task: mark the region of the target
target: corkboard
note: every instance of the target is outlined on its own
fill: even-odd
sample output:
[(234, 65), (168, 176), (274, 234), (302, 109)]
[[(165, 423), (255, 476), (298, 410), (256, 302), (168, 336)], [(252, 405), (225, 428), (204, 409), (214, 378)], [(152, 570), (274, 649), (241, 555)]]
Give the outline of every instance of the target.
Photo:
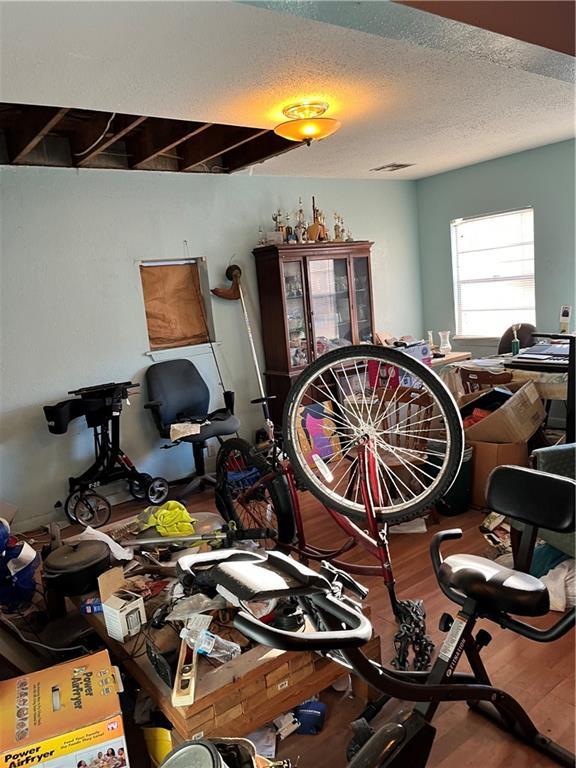
[(140, 266), (140, 272), (143, 289), (150, 350), (179, 347), (204, 343), (209, 340), (205, 309), (200, 289), (198, 269), (195, 263), (184, 264), (149, 266)]

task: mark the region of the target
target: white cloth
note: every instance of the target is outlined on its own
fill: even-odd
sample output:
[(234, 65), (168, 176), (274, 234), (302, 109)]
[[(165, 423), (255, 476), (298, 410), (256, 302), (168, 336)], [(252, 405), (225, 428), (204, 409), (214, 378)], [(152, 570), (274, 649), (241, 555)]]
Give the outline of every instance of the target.
[(571, 608), (576, 604), (576, 584), (575, 563), (574, 559), (569, 559), (562, 562), (545, 575), (541, 577), (541, 581), (546, 585), (550, 596), (550, 609), (554, 611), (558, 611), (562, 612)]
[(134, 556), (132, 549), (123, 547), (105, 533), (88, 526), (81, 534), (65, 539), (65, 543), (69, 543), (83, 541), (97, 540), (102, 541), (107, 544), (113, 557), (117, 560), (132, 560)]
[(197, 435), (200, 433), (202, 427), (210, 423), (211, 422), (206, 421), (202, 423), (183, 422), (172, 424), (170, 428), (170, 438), (173, 442), (184, 438), (188, 436)]

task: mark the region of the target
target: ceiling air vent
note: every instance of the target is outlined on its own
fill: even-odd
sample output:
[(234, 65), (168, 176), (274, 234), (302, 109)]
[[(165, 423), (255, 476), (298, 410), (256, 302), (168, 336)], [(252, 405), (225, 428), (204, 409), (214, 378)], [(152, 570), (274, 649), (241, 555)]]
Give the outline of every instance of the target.
[(393, 172), (405, 169), (406, 168), (411, 167), (415, 164), (407, 163), (390, 163), (388, 164), (370, 169), (372, 173), (373, 172), (378, 172), (382, 171), (389, 172)]

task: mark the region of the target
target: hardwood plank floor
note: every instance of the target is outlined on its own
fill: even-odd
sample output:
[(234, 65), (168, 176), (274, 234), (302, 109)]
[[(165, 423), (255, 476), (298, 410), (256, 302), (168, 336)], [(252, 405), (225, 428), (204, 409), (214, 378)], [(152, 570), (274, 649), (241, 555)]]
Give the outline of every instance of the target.
[[(543, 733), (571, 750), (574, 746), (574, 638), (573, 633), (552, 644), (536, 643), (487, 622), (479, 622), (493, 637), (493, 641), (483, 652), (483, 657), (494, 684), (517, 697)], [(552, 761), (530, 749), (468, 709), (464, 703), (441, 704), (434, 720), (437, 735), (429, 762), (429, 768), (545, 768), (554, 765)], [(423, 598), (427, 611), (429, 632), (438, 648), (444, 636), (437, 627), (439, 617), (445, 610), (454, 615), (456, 607), (440, 592), (433, 574), (428, 549), (431, 536), (436, 530), (458, 527), (463, 529), (463, 539), (446, 544), (446, 552), (465, 552), (482, 555), (489, 547), (478, 528), (483, 516), (475, 510), (455, 518), (440, 518), (440, 525), (430, 525), (427, 534), (391, 534), (390, 545), (400, 598)], [(330, 710), (325, 730), (317, 736), (292, 736), (280, 745), (279, 756), (299, 759), (299, 768), (342, 768), (346, 767), (345, 748), (351, 734), (348, 725), (361, 708), (356, 701), (341, 699), (341, 694), (332, 693), (324, 698)], [(373, 623), (382, 640), (382, 657), (385, 662), (391, 658), (392, 639), (396, 626), (392, 617), (385, 588), (379, 578), (361, 579), (371, 591), (366, 602), (371, 606)], [(309, 495), (302, 495), (307, 534), (318, 545), (333, 546), (346, 540), (339, 528)], [(345, 557), (352, 562), (370, 563), (370, 557), (356, 549)], [(384, 723), (394, 708), (389, 704), (376, 721)], [(535, 620), (539, 625), (550, 625), (560, 614), (553, 614), (545, 620)]]
[[(479, 622), (493, 635), (493, 641), (483, 652), (483, 657), (494, 684), (515, 696), (533, 718), (540, 731), (570, 749), (574, 749), (574, 634), (570, 634), (555, 643), (543, 644), (530, 641), (486, 622)], [(441, 704), (434, 720), (437, 735), (427, 768), (548, 768), (553, 762), (517, 741), (481, 717), (469, 711), (464, 703)], [(389, 538), (400, 598), (423, 598), (427, 611), (429, 632), (438, 648), (444, 636), (437, 628), (438, 618), (445, 610), (454, 615), (455, 607), (439, 590), (433, 573), (428, 551), (431, 536), (437, 530), (457, 527), (463, 530), (463, 539), (445, 544), (446, 552), (486, 553), (488, 546), (478, 529), (483, 516), (474, 510), (454, 518), (440, 518), (440, 525), (430, 525), (427, 534), (393, 534)], [(351, 735), (349, 724), (358, 714), (362, 707), (356, 700), (342, 699), (341, 693), (329, 692), (322, 697), (329, 707), (325, 729), (316, 736), (292, 736), (279, 745), (278, 756), (291, 758), (298, 768), (346, 768), (345, 749)], [(308, 539), (319, 546), (334, 546), (347, 540), (342, 532), (310, 494), (300, 494)], [(380, 579), (371, 577), (361, 579), (370, 590), (367, 602), (371, 606), (373, 623), (382, 640), (382, 659), (390, 660), (395, 627), (385, 589)], [(210, 492), (188, 498), (186, 504), (190, 512), (215, 511), (213, 496)], [(114, 509), (114, 520), (134, 514), (143, 506), (130, 503)], [(344, 557), (353, 562), (372, 563), (371, 559), (358, 548)], [(384, 722), (394, 709), (389, 704), (376, 722)], [(560, 614), (551, 614), (545, 621), (533, 620), (542, 625), (552, 624)]]

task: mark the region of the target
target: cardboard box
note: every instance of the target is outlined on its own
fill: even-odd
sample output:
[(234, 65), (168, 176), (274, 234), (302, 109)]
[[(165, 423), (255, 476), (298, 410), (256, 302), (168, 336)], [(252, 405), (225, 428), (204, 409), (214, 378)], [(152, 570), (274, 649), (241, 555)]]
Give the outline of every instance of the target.
[(99, 754), (104, 755), (112, 749), (117, 766), (129, 766), (119, 699), (116, 686), (117, 676), (106, 650), (23, 676), (0, 682), (0, 765), (6, 768), (16, 768), (22, 766), (38, 766), (44, 768), (75, 768), (79, 765), (91, 766), (97, 763)]
[(486, 504), (486, 491), (489, 475), (495, 467), (505, 464), (524, 466), (528, 466), (528, 449), (526, 443), (500, 443), (467, 441), (474, 449), (473, 456), (473, 473), (471, 499), (472, 506), (483, 508)]
[(143, 598), (138, 594), (122, 589), (109, 596), (102, 604), (102, 610), (108, 635), (119, 642), (123, 642), (127, 639), (139, 633), (142, 627), (147, 621)]
[[(511, 443), (521, 443), (526, 441), (533, 435), (543, 422), (545, 418), (545, 409), (533, 381), (528, 381), (520, 389), (505, 400), (495, 411), (478, 423), (466, 429), (466, 443), (480, 442), (506, 444)], [(480, 392), (478, 397), (467, 402), (466, 408), (470, 409), (474, 405), (482, 407), (481, 401), (484, 395)]]

